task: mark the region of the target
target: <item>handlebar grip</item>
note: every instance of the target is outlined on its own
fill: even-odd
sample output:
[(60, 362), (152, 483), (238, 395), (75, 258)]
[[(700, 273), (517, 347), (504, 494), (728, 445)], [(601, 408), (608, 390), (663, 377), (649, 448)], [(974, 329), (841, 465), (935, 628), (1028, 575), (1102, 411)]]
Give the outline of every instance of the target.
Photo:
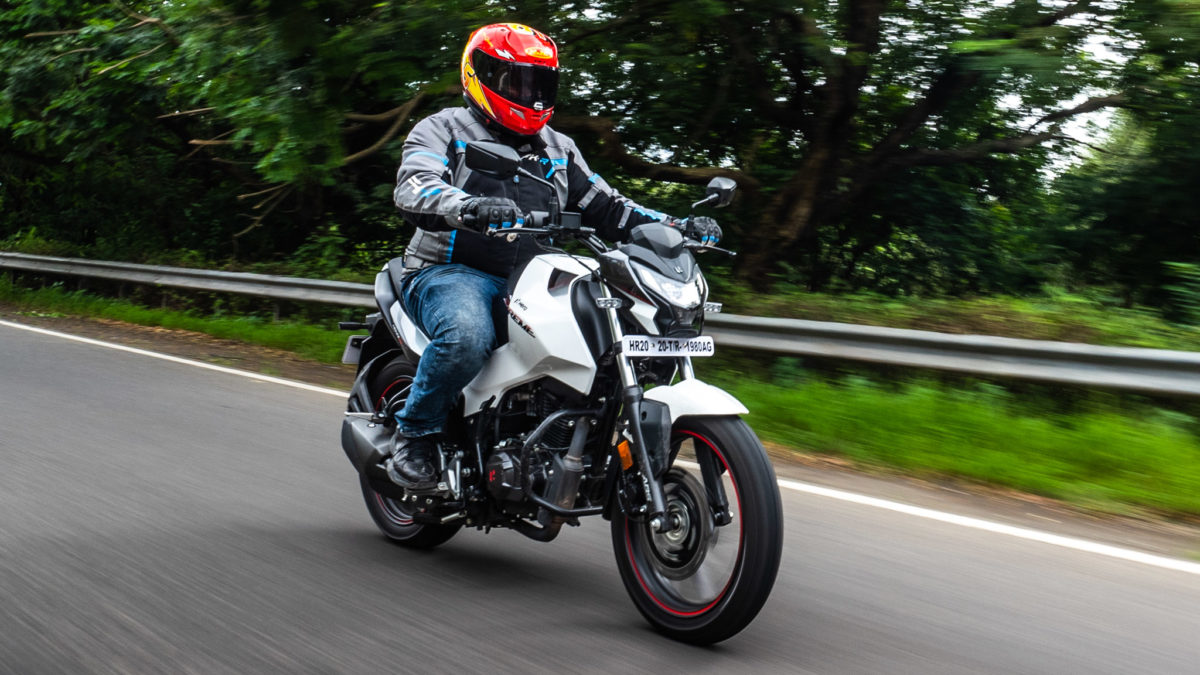
[(550, 215), (548, 212), (542, 211), (533, 211), (525, 215), (525, 226), (532, 228), (547, 228), (550, 224), (549, 219)]
[[(533, 212), (524, 216), (523, 221), (523, 226), (540, 228), (545, 227), (548, 220), (548, 213), (544, 212)], [(459, 216), (459, 221), (463, 226), (479, 230), (480, 218), (474, 214), (463, 214)], [(501, 228), (488, 228), (489, 230), (498, 230)]]

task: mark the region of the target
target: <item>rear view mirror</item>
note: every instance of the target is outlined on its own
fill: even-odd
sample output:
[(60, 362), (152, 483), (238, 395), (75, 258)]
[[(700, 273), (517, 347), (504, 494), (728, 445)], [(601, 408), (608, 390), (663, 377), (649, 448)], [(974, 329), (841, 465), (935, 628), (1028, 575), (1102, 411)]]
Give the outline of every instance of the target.
[(520, 165), (520, 157), (514, 149), (501, 143), (488, 141), (476, 141), (467, 144), (465, 152), (466, 165), (470, 169), (496, 178), (505, 179), (515, 176)]
[(706, 188), (706, 201), (713, 204), (716, 208), (724, 207), (730, 204), (733, 198), (737, 185), (736, 181), (730, 178), (717, 176), (713, 178), (708, 184)]

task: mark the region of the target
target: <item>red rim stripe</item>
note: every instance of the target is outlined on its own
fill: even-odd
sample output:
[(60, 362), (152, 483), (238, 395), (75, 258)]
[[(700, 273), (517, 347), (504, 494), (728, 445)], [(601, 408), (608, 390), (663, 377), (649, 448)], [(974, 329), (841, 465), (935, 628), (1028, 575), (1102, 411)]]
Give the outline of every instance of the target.
[[(674, 609), (668, 606), (654, 593), (641, 575), (637, 561), (633, 553), (629, 521), (626, 517), (626, 541), (627, 551), (635, 574), (644, 591), (663, 610), (671, 614), (682, 617), (693, 617), (706, 613), (719, 603), (726, 595), (733, 581), (733, 574), (729, 579), (719, 595), (708, 605), (698, 610), (687, 612)], [(693, 432), (682, 430), (678, 432), (690, 436), (701, 441), (711, 449), (717, 458), (721, 461), (729, 475), (735, 491), (735, 495), (738, 505), (739, 519), (742, 513), (739, 487), (733, 473), (723, 455), (707, 438)], [(743, 550), (745, 530), (744, 526), (739, 525), (738, 555), (734, 565), (734, 571), (738, 568)]]

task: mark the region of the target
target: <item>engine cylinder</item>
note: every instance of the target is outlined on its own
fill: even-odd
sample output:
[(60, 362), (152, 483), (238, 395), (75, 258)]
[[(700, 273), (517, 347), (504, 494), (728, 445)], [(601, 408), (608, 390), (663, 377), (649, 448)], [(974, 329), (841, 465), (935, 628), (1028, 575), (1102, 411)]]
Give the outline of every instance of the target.
[(569, 420), (565, 418), (560, 418), (546, 430), (542, 438), (542, 445), (551, 448), (564, 448), (568, 447), (571, 441), (573, 430)]

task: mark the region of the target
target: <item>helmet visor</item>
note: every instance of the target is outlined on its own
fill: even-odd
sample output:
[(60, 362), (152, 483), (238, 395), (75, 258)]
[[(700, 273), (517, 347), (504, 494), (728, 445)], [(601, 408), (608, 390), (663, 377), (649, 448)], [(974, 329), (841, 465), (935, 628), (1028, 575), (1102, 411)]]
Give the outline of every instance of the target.
[(556, 99), (558, 86), (558, 69), (543, 66), (510, 62), (497, 58), (477, 49), (472, 55), (472, 65), (479, 80), (482, 84), (503, 98), (519, 106), (536, 110), (544, 110), (554, 107)]

